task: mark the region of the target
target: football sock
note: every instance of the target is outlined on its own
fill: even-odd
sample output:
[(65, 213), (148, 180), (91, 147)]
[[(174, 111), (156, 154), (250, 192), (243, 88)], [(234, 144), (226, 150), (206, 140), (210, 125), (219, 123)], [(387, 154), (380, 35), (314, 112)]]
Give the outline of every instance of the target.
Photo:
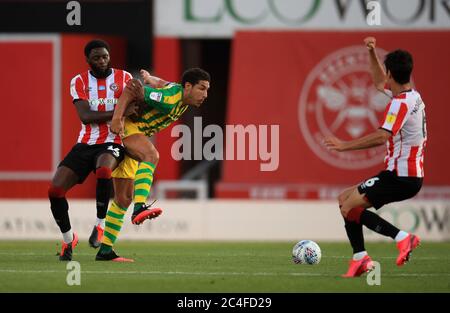
[(103, 230), (105, 227), (105, 219), (103, 218), (104, 219), (97, 218), (96, 221), (95, 225), (98, 226), (100, 226)]
[(367, 227), (372, 230), (380, 234), (390, 237), (394, 239), (400, 230), (393, 225), (376, 214), (368, 210), (364, 210), (360, 216), (360, 222)]
[(358, 261), (364, 258), (365, 255), (366, 257), (367, 253), (366, 251), (360, 251), (362, 252), (355, 253), (353, 256), (353, 260)]
[(70, 230), (62, 234), (63, 236), (63, 241), (68, 244), (72, 242), (73, 240), (73, 232), (70, 228)]
[(150, 162), (141, 162), (137, 171), (136, 174), (134, 186), (134, 211), (137, 211), (146, 201), (148, 197), (153, 180), (153, 174), (156, 166)]
[(97, 214), (97, 218), (101, 219), (105, 218), (111, 196), (112, 188), (111, 169), (105, 167), (101, 167), (96, 169), (97, 182), (96, 187), (96, 200)]
[(71, 227), (68, 211), (69, 208), (67, 200), (65, 197), (65, 191), (61, 188), (51, 186), (48, 191), (48, 196), (50, 201), (52, 214), (56, 222), (60, 229), (61, 233), (65, 233), (69, 231)]
[(364, 240), (362, 225), (355, 222), (348, 221), (347, 219), (344, 219), (345, 223), (345, 228), (347, 235), (348, 238), (353, 249), (353, 253), (358, 253), (364, 251), (365, 251)]
[(112, 247), (116, 241), (121, 229), (124, 220), (124, 216), (128, 208), (122, 208), (113, 200), (111, 206), (106, 215), (106, 219), (103, 240), (102, 238), (101, 252), (105, 252), (106, 246)]
[(394, 238), (396, 242), (402, 241), (404, 239), (408, 236), (408, 233), (404, 231), (399, 231), (399, 233), (394, 237), (396, 238)]

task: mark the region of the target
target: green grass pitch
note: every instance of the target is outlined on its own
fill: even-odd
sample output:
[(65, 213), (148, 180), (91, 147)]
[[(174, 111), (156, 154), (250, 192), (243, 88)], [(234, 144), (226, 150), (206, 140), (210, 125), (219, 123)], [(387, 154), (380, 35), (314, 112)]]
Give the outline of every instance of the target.
[(291, 260), (291, 250), (295, 242), (176, 242), (154, 241), (121, 241), (115, 248), (121, 256), (135, 258), (135, 263), (94, 262), (95, 251), (82, 241), (76, 249), (73, 258), (81, 264), (81, 286), (68, 286), (66, 282), (67, 271), (66, 264), (57, 260), (57, 245), (55, 241), (0, 241), (0, 292), (194, 292), (274, 292), (279, 293), (318, 292), (450, 292), (450, 242), (438, 243), (424, 243), (413, 253), (411, 261), (402, 267), (396, 267), (395, 262), (397, 251), (394, 243), (367, 243), (366, 248), (374, 260), (381, 264), (381, 285), (368, 286), (365, 276), (353, 279), (344, 279), (339, 276), (346, 271), (351, 251), (347, 243), (336, 243), (318, 242), (322, 250), (322, 262), (318, 265), (296, 265)]

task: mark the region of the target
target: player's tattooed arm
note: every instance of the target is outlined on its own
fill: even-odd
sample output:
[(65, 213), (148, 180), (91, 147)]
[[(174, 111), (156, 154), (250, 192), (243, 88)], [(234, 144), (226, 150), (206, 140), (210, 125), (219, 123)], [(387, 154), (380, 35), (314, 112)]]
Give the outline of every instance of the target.
[(328, 149), (333, 150), (340, 152), (354, 150), (358, 150), (370, 148), (378, 146), (385, 144), (391, 135), (391, 132), (381, 128), (372, 133), (360, 138), (354, 140), (348, 141), (342, 141), (337, 138), (333, 137), (326, 137), (324, 140), (324, 144)]
[(373, 37), (367, 37), (363, 40), (369, 52), (370, 68), (371, 75), (376, 88), (380, 91), (384, 92), (386, 81), (386, 74), (383, 66), (376, 53), (376, 39)]

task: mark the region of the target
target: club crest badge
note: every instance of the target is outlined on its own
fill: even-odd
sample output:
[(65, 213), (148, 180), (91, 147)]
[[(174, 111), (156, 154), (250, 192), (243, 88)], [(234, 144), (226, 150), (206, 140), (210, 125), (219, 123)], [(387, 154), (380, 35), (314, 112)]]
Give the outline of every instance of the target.
[[(349, 151), (342, 153), (328, 150), (323, 143), (324, 136), (334, 136), (345, 141), (355, 139), (368, 134), (378, 128), (389, 98), (374, 87), (369, 70), (369, 60), (366, 47), (352, 46), (338, 50), (321, 60), (308, 75), (301, 90), (298, 108), (298, 119), (301, 132), (311, 150), (323, 161), (338, 168), (347, 169), (360, 169), (372, 167), (382, 162), (385, 151), (385, 146), (364, 150)], [(378, 53), (383, 56), (387, 53), (378, 48)]]

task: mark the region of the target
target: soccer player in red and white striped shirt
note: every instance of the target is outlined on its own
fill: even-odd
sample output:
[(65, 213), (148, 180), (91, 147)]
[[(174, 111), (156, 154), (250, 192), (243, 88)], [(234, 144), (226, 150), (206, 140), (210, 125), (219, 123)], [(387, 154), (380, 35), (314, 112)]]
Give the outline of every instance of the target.
[[(111, 174), (124, 157), (125, 151), (119, 136), (111, 132), (110, 123), (115, 105), (123, 90), (128, 80), (132, 78), (128, 72), (110, 67), (109, 45), (101, 40), (93, 40), (86, 45), (84, 51), (90, 70), (77, 75), (71, 81), (70, 90), (72, 98), (81, 122), (81, 129), (77, 142), (61, 162), (52, 180), (48, 193), (52, 213), (62, 233), (63, 239), (62, 250), (59, 257), (60, 260), (72, 260), (72, 250), (78, 242), (78, 238), (71, 228), (68, 212), (68, 203), (65, 195), (74, 185), (83, 183), (90, 172), (94, 172), (97, 178), (96, 193), (97, 220), (88, 243), (95, 248), (99, 247), (102, 239), (106, 214), (112, 190)], [(133, 113), (133, 106), (128, 113)]]
[(368, 49), (372, 76), (377, 89), (391, 97), (391, 101), (387, 104), (381, 127), (371, 134), (351, 141), (345, 142), (333, 137), (326, 138), (324, 142), (329, 149), (341, 152), (351, 150), (364, 149), (386, 144), (385, 170), (358, 185), (348, 188), (341, 193), (338, 198), (341, 213), (344, 218), (346, 231), (354, 253), (348, 271), (343, 277), (356, 277), (370, 270), (373, 266), (371, 259), (365, 250), (362, 225), (380, 234), (390, 237), (396, 241), (399, 252), (396, 262), (398, 266), (405, 264), (409, 259), (411, 253), (419, 244), (420, 240), (418, 236), (400, 230), (376, 214), (365, 209), (372, 207), (379, 209), (385, 204), (411, 198), (417, 194), (421, 188), (424, 174), (423, 163), (423, 158), (427, 137), (425, 113), (425, 105), (419, 93), (413, 89), (410, 80), (413, 64), (412, 56), (409, 52), (402, 50), (396, 50), (387, 54), (384, 63), (385, 69), (378, 58), (375, 49), (376, 39), (368, 36), (364, 41)]

